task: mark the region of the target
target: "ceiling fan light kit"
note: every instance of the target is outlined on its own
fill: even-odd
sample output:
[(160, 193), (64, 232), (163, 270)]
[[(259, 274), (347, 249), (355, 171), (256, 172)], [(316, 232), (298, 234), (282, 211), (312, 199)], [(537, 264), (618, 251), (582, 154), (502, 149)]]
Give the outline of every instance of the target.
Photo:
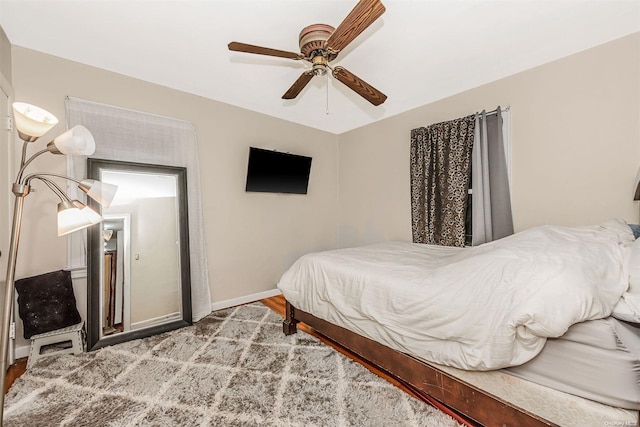
[[(301, 53), (308, 58), (313, 58), (318, 55), (323, 55), (325, 50), (326, 43), (330, 36), (335, 30), (335, 28), (329, 25), (323, 24), (314, 24), (304, 28), (300, 33), (299, 38), (299, 45)], [(326, 58), (329, 60), (333, 60), (336, 55), (334, 54), (332, 59)]]
[(384, 13), (385, 8), (380, 0), (360, 0), (352, 10), (337, 28), (324, 24), (312, 24), (302, 29), (299, 36), (299, 43), (300, 53), (290, 52), (237, 42), (228, 43), (228, 50), (248, 53), (279, 57), (296, 60), (304, 60), (311, 63), (311, 70), (306, 70), (283, 95), (282, 99), (294, 99), (315, 76), (325, 76), (330, 69), (332, 76), (375, 106), (382, 104), (388, 98), (383, 93), (341, 66), (332, 67), (328, 64), (336, 59), (339, 53), (360, 34)]

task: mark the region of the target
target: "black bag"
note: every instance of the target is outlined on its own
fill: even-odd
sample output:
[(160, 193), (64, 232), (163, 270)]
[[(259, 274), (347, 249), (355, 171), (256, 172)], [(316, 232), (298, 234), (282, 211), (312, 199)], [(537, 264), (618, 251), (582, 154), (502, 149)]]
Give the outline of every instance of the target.
[(22, 319), (24, 328), (24, 338), (29, 339), (34, 335), (45, 333), (77, 324), (81, 322), (81, 318), (76, 306), (76, 302), (72, 286), (71, 273), (65, 269), (15, 281), (15, 287), (18, 294), (19, 317)]

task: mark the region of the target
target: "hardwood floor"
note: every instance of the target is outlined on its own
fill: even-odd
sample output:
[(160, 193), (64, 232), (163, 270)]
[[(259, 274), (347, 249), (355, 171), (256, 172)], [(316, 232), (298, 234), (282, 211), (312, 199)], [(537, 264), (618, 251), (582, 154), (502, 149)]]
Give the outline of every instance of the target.
[(19, 377), (25, 372), (27, 363), (27, 358), (17, 359), (13, 365), (11, 365), (7, 371), (5, 383), (4, 391), (5, 395), (15, 380)]

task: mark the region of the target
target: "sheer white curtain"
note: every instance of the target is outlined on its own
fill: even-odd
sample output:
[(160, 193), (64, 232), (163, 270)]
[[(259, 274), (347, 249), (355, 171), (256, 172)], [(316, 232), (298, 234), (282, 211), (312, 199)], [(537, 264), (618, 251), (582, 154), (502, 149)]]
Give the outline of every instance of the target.
[[(65, 102), (68, 127), (80, 124), (91, 130), (96, 142), (96, 151), (91, 157), (95, 158), (152, 164), (187, 167), (189, 237), (191, 270), (192, 316), (194, 321), (198, 320), (211, 312), (211, 299), (208, 278), (207, 258), (201, 200), (199, 166), (196, 134), (194, 126), (190, 122), (112, 106), (75, 98), (67, 98)], [(72, 233), (69, 256), (71, 268), (86, 265), (86, 234)], [(68, 156), (68, 174), (73, 177), (80, 178), (86, 177), (86, 156)]]
[(484, 111), (476, 115), (473, 153), (472, 180), (472, 242), (474, 246), (510, 235), (514, 233), (510, 195), (509, 157), (510, 151), (510, 133), (508, 128), (510, 124), (510, 115), (498, 107), (495, 114), (488, 114)]

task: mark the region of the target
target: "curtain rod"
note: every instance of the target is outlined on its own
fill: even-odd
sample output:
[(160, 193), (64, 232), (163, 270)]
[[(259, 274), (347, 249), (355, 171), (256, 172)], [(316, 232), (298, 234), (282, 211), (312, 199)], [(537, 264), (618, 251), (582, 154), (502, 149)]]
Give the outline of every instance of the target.
[[(493, 115), (497, 114), (497, 108), (493, 110), (485, 113), (485, 115)], [(505, 106), (507, 107), (501, 108), (501, 111), (508, 111), (510, 110), (510, 106)], [(479, 112), (475, 114), (480, 114), (480, 112)]]

